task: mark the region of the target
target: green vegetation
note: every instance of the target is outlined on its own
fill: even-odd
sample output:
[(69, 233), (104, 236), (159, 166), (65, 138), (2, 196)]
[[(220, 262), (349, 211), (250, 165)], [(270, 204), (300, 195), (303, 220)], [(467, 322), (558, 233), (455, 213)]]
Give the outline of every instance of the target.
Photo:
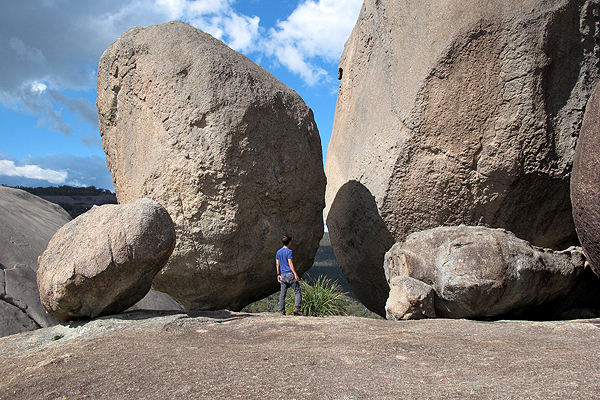
[[(306, 315), (324, 316), (329, 315), (347, 315), (368, 318), (381, 319), (381, 317), (369, 310), (357, 300), (338, 265), (329, 237), (329, 233), (326, 232), (321, 242), (312, 268), (304, 274), (301, 283), (303, 294), (303, 303), (302, 312)], [(242, 311), (251, 313), (270, 312), (279, 312), (279, 291), (269, 296), (245, 307)], [(294, 299), (294, 291), (289, 289), (286, 298), (286, 313), (291, 315)]]
[[(344, 294), (338, 284), (329, 278), (321, 276), (311, 285), (305, 281), (301, 281), (300, 284), (302, 291), (302, 303), (301, 310), (304, 315), (322, 317), (347, 315), (346, 308), (346, 303)], [(294, 305), (295, 295), (288, 295), (286, 298), (286, 313), (291, 315)]]

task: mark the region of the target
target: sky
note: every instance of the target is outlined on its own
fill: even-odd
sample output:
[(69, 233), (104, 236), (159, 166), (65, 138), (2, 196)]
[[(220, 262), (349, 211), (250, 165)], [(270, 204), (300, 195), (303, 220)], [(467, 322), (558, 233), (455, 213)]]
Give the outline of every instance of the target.
[(363, 0), (112, 0), (92, 1), (70, 0), (0, 0), (1, 7), (0, 20), (0, 184), (12, 186), (90, 186), (114, 190), (101, 145), (96, 108), (96, 78), (99, 59), (105, 49), (123, 33), (134, 26), (146, 26), (174, 20), (181, 20), (214, 36), (260, 65), (299, 94), (313, 111), (321, 137), (324, 160), (331, 135), (338, 87), (337, 65), (345, 43), (355, 25)]

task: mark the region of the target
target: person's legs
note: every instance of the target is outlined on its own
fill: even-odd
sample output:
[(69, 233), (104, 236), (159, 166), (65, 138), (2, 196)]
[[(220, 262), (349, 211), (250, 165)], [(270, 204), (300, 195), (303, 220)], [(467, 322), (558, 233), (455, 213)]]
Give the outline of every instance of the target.
[(279, 294), (279, 310), (283, 314), (285, 314), (285, 296), (287, 292), (287, 288), (290, 286), (289, 275), (291, 275), (293, 279), (294, 275), (290, 274), (283, 274), (285, 275), (281, 275), (281, 291)]
[(287, 284), (284, 280), (282, 275), (282, 278), (280, 284), (280, 312), (285, 315), (285, 300), (287, 289)]
[(302, 296), (300, 284), (294, 279), (293, 283), (291, 285), (295, 292), (295, 310), (300, 310), (301, 306)]

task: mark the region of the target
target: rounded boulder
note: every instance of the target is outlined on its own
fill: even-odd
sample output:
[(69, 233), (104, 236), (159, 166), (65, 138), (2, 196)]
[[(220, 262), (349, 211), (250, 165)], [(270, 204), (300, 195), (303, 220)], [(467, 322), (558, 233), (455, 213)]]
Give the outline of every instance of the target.
[(154, 277), (166, 263), (175, 246), (175, 233), (172, 221), (167, 211), (158, 203), (149, 199), (141, 199), (129, 205), (107, 205), (96, 207), (68, 223), (57, 231), (39, 260), (37, 279), (41, 302), (50, 315), (63, 321), (100, 316), (122, 312), (142, 299), (149, 291)]

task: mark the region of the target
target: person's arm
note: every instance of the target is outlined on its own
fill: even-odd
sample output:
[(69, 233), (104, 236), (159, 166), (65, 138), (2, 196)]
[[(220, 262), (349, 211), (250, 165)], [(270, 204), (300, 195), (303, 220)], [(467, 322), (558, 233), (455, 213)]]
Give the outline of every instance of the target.
[(288, 259), (288, 263), (293, 274), (294, 274), (295, 278), (296, 281), (300, 281), (300, 278), (296, 272), (295, 269), (292, 259)]
[(280, 284), (281, 282), (280, 265), (279, 260), (276, 259), (276, 263), (277, 279)]

